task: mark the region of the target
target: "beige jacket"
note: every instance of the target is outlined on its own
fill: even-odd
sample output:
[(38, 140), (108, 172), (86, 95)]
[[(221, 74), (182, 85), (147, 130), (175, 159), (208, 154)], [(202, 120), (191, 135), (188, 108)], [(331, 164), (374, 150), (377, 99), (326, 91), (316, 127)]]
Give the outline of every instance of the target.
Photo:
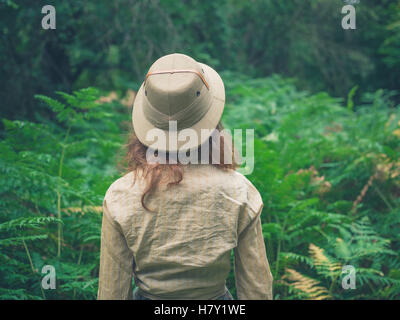
[(223, 294), (225, 290), (225, 282), (230, 270), (231, 249), (235, 252), (235, 277), (238, 299), (272, 299), (272, 279), (262, 233), (260, 216), (263, 206), (261, 196), (254, 186), (242, 175), (235, 171), (225, 171), (210, 165), (189, 165), (184, 167), (184, 178), (178, 185), (166, 187), (162, 184), (145, 202), (154, 212), (145, 211), (140, 200), (145, 185), (138, 178), (133, 185), (134, 174), (130, 173), (114, 182), (107, 191), (103, 205), (103, 216), (98, 299), (132, 299), (132, 276), (144, 296), (154, 299), (213, 299)]

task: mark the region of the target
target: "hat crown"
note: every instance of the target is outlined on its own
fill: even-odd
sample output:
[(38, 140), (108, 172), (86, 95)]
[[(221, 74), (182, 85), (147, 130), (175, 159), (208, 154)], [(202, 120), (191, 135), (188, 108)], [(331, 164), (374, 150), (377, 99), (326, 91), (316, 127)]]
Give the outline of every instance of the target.
[(224, 109), (225, 99), (225, 91), (223, 81), (216, 71), (208, 65), (196, 61), (192, 58), (183, 54), (175, 53), (160, 58), (151, 66), (136, 96), (132, 112), (132, 120), (135, 133), (139, 140), (145, 145), (155, 149), (169, 151), (177, 151), (182, 148), (186, 150), (195, 148), (207, 141), (220, 120)]
[[(159, 59), (151, 66), (144, 86), (145, 92), (145, 96), (151, 106), (161, 113), (167, 116), (172, 116), (183, 110), (194, 103), (196, 99), (199, 99), (200, 95), (209, 94), (208, 90), (203, 90), (206, 88), (200, 76), (196, 72), (204, 75), (204, 71), (198, 63), (191, 57), (181, 54), (170, 54)], [(191, 70), (194, 72), (173, 72), (173, 71)], [(169, 73), (159, 73), (157, 72), (172, 71)]]

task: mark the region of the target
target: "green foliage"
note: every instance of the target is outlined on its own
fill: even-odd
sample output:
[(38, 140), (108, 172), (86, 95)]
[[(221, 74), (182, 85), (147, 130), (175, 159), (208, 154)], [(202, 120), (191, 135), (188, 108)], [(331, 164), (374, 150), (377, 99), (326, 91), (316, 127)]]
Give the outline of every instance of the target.
[(399, 0), (365, 0), (355, 5), (357, 16), (357, 30), (343, 30), (341, 24), (343, 0), (278, 1), (274, 0), (233, 0), (205, 1), (145, 0), (91, 1), (83, 0), (50, 2), (56, 8), (57, 20), (56, 30), (43, 30), (40, 24), (43, 17), (41, 10), (43, 3), (24, 0), (17, 1), (1, 0), (0, 5), (0, 31), (1, 35), (0, 58), (0, 75), (3, 84), (0, 93), (1, 108), (0, 116), (10, 119), (32, 119), (37, 110), (46, 115), (47, 109), (43, 109), (32, 97), (38, 93), (51, 96), (58, 90), (68, 91), (89, 86), (94, 86), (109, 90), (125, 90), (141, 83), (148, 68), (159, 57), (174, 52), (185, 53), (220, 70), (232, 70), (256, 77), (264, 77), (276, 73), (301, 79), (300, 86), (314, 92), (325, 90), (334, 95), (344, 97), (357, 83), (360, 88), (355, 99), (362, 93), (383, 88), (398, 89), (400, 69), (399, 51), (400, 19)]
[[(399, 214), (400, 162), (399, 108), (392, 108), (391, 93), (380, 90), (373, 94), (364, 95), (362, 104), (356, 105), (333, 98), (324, 92), (312, 95), (296, 90), (293, 81), (276, 76), (264, 79), (253, 79), (225, 72), (224, 76), (228, 94), (228, 102), (223, 120), (228, 128), (255, 128), (255, 162), (254, 171), (249, 177), (262, 194), (264, 205), (262, 219), (267, 251), (275, 281), (274, 294), (277, 299), (400, 299), (399, 273), (400, 227)], [(344, 290), (341, 285), (343, 265), (355, 266), (357, 290)], [(354, 87), (349, 94), (349, 102), (354, 92)]]
[[(399, 127), (400, 115), (398, 108), (393, 108), (392, 92), (381, 90), (363, 96), (362, 103), (349, 106), (351, 92), (348, 101), (331, 97), (326, 93), (309, 94), (296, 88), (295, 81), (275, 75), (268, 78), (253, 79), (226, 71), (223, 75), (226, 86), (228, 103), (222, 120), (227, 128), (255, 128), (255, 167), (249, 178), (261, 192), (264, 203), (262, 226), (269, 260), (274, 277), (274, 295), (276, 299), (400, 299), (399, 227), (400, 151)], [(35, 96), (52, 115), (52, 120), (38, 116), (38, 122), (2, 119), (6, 133), (0, 144), (0, 299), (95, 299), (97, 290), (102, 200), (107, 188), (120, 175), (114, 166), (125, 138), (122, 134), (130, 120), (130, 110), (117, 101), (101, 97), (98, 89), (88, 88), (70, 94), (59, 92), (56, 99), (40, 95)], [(57, 273), (57, 290), (42, 290), (40, 284), (43, 265), (54, 265)], [(344, 290), (341, 285), (343, 265), (353, 265), (356, 270), (357, 290)], [(231, 271), (227, 285), (235, 295), (234, 275)]]
[[(122, 130), (120, 126), (127, 117), (127, 109), (117, 102), (97, 103), (101, 93), (96, 89), (88, 88), (68, 94), (61, 92), (56, 93), (63, 99), (59, 100), (40, 95), (35, 96), (56, 116), (54, 122), (43, 118), (41, 122), (13, 121), (2, 119), (6, 132), (6, 138), (0, 141), (0, 266), (0, 299), (95, 299), (97, 292), (98, 263), (100, 246), (101, 208), (102, 198), (107, 188), (118, 175), (115, 165), (116, 155), (123, 142)], [(40, 285), (43, 275), (41, 271), (44, 265), (53, 265), (56, 270), (57, 283), (56, 290), (43, 290)]]

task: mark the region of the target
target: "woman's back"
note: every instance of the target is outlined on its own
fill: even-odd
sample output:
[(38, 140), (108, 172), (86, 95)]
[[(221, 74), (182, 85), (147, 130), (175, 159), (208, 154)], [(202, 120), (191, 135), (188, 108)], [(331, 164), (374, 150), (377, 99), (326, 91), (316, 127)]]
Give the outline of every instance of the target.
[[(104, 203), (104, 214), (111, 228), (119, 231), (120, 239), (113, 239), (121, 242), (125, 252), (119, 252), (116, 256), (125, 256), (125, 261), (119, 262), (125, 265), (124, 274), (119, 273), (118, 281), (121, 282), (120, 277), (130, 277), (134, 268), (135, 282), (142, 294), (150, 298), (177, 299), (213, 299), (225, 293), (225, 281), (229, 273), (231, 250), (237, 248), (240, 235), (257, 219), (262, 207), (262, 200), (257, 190), (244, 176), (233, 170), (223, 170), (210, 165), (188, 165), (184, 167), (183, 180), (178, 184), (169, 186), (161, 184), (146, 201), (151, 212), (143, 208), (140, 200), (146, 184), (140, 179), (134, 179), (134, 174), (130, 173), (114, 182), (107, 192)], [(236, 268), (257, 268), (257, 263), (251, 262), (251, 265), (243, 266), (244, 261), (237, 261)], [(239, 281), (239, 285), (246, 291), (246, 286), (254, 284)], [(115, 253), (115, 246), (111, 245), (109, 249)], [(246, 251), (259, 248), (246, 248)], [(119, 237), (117, 232), (113, 237)], [(104, 243), (110, 239), (103, 239)], [(263, 270), (254, 270), (258, 273)], [(259, 256), (261, 262), (263, 257)]]
[(104, 198), (98, 299), (132, 299), (132, 275), (138, 288), (134, 298), (165, 299), (221, 299), (229, 295), (224, 283), (229, 273), (231, 250), (235, 251), (235, 276), (238, 299), (272, 299), (272, 277), (267, 259), (260, 218), (262, 206), (261, 196), (253, 185), (242, 175), (234, 171), (238, 166), (236, 154), (230, 135), (225, 133), (220, 122), (225, 103), (225, 91), (222, 79), (214, 69), (183, 54), (171, 54), (160, 58), (151, 66), (136, 96), (132, 112), (133, 133), (127, 147), (126, 162), (129, 173), (112, 184)]

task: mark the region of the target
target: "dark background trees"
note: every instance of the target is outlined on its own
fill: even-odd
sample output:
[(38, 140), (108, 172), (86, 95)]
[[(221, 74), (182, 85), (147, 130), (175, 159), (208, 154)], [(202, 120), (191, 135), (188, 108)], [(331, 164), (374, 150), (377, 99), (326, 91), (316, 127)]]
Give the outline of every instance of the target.
[(201, 61), (211, 64), (218, 70), (233, 70), (255, 77), (261, 77), (276, 73), (298, 79), (300, 87), (313, 92), (324, 90), (335, 96), (345, 97), (354, 86), (358, 85), (357, 99), (360, 93), (385, 88), (390, 90), (397, 89), (400, 75), (400, 25), (399, 2), (391, 0), (364, 0), (355, 5), (357, 14), (357, 30), (342, 30), (341, 25), (343, 0), (301, 0), (291, 1), (257, 0), (247, 1), (231, 0), (211, 1), (189, 0), (185, 1), (159, 0), (138, 1), (134, 0), (119, 0), (102, 2), (88, 1), (53, 1), (57, 14), (57, 30), (42, 30), (41, 25), (43, 1), (21, 1), (1, 0), (1, 32), (0, 61), (2, 87), (0, 91), (1, 115), (10, 118), (32, 118), (39, 107), (32, 97), (36, 93), (51, 94), (56, 90), (69, 90), (91, 85), (113, 90), (136, 89), (150, 64), (160, 56), (174, 52), (186, 53)]

